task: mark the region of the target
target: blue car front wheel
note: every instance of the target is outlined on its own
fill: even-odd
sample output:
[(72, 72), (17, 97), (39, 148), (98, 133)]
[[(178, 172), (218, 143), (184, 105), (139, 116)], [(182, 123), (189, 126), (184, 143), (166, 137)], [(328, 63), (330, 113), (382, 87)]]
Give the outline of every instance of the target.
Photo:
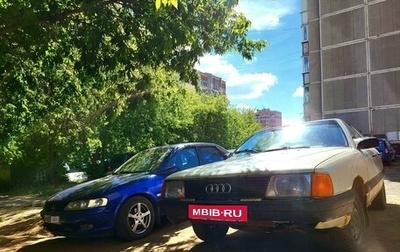
[(128, 200), (122, 205), (116, 221), (116, 230), (115, 230), (117, 237), (121, 238), (121, 239), (130, 241), (140, 239), (145, 237), (149, 235), (153, 229), (155, 224), (155, 213), (154, 208), (151, 202), (146, 198), (142, 196), (134, 196)]

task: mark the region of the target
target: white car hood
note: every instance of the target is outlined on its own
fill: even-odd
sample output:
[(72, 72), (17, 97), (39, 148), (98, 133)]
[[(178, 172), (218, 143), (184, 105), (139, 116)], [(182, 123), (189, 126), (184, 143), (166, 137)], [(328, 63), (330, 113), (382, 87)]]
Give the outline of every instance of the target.
[(277, 172), (298, 172), (300, 171), (309, 172), (313, 171), (319, 164), (333, 157), (345, 152), (351, 152), (352, 148), (346, 147), (325, 147), (321, 148), (313, 148), (291, 149), (258, 153), (248, 153), (238, 154), (224, 161), (208, 164), (191, 169), (175, 173), (166, 178), (169, 180), (174, 179), (207, 177), (212, 176), (224, 177), (233, 175), (238, 176), (243, 175), (243, 176), (272, 173)]

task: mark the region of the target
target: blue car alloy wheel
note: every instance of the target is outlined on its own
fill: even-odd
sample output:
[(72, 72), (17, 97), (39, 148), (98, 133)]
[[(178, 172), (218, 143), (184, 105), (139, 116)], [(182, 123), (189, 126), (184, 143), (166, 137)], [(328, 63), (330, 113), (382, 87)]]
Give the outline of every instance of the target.
[(121, 208), (117, 218), (116, 225), (116, 233), (119, 238), (130, 241), (131, 240), (139, 239), (147, 236), (152, 230), (154, 226), (155, 222), (155, 218), (154, 207), (149, 200), (142, 196), (135, 196), (124, 203)]

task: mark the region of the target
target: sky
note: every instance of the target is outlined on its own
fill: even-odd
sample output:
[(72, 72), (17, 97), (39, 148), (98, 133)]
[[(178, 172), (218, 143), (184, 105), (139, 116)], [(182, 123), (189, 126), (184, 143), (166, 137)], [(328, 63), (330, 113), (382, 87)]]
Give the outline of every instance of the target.
[(219, 77), (226, 81), (227, 96), (232, 106), (256, 109), (265, 108), (282, 112), (283, 125), (302, 121), (303, 115), (302, 63), (301, 52), (302, 31), (301, 26), (301, 0), (240, 0), (236, 10), (245, 14), (252, 24), (247, 37), (254, 39), (265, 39), (268, 43), (267, 47), (261, 52), (256, 54), (252, 61), (244, 60), (237, 52), (232, 52), (221, 55), (204, 55), (195, 67), (199, 71), (210, 73)]

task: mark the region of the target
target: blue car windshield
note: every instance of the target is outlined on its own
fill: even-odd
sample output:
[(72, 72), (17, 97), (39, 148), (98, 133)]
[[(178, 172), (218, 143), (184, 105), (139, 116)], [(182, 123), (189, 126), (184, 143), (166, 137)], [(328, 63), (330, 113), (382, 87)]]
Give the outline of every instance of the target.
[(347, 146), (349, 145), (345, 135), (340, 125), (334, 121), (325, 121), (316, 123), (302, 124), (274, 129), (270, 129), (258, 132), (253, 135), (238, 148), (235, 153), (239, 153), (244, 152), (253, 153), (278, 150), (286, 149), (299, 148), (325, 147), (342, 146)]
[(171, 151), (173, 147), (156, 147), (154, 148), (148, 149), (140, 152), (135, 155), (117, 169), (114, 173), (118, 174), (125, 173), (133, 173), (148, 172), (153, 170), (157, 168), (161, 164)]

